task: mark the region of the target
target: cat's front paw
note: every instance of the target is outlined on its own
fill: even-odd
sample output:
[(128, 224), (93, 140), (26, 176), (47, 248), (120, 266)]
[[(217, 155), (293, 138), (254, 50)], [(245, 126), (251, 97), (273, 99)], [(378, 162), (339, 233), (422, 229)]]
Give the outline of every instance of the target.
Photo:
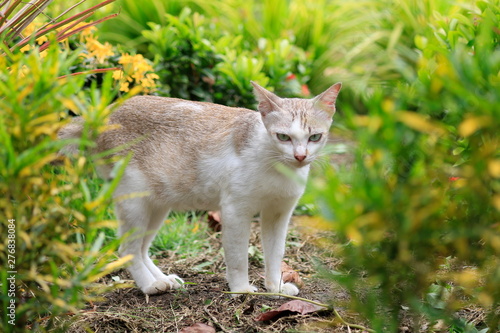
[(169, 289), (177, 289), (181, 288), (184, 283), (184, 282), (181, 278), (174, 274), (170, 274), (172, 275), (165, 275), (158, 280), (163, 281), (169, 284)]
[(169, 290), (171, 289), (170, 284), (164, 281), (159, 280), (155, 280), (151, 285), (143, 287), (141, 289), (145, 294), (150, 295), (158, 295), (164, 293)]
[(281, 287), (281, 291), (279, 291), (283, 294), (291, 296), (295, 296), (299, 294), (299, 290), (298, 288), (295, 284), (291, 283), (284, 283)]
[(176, 275), (165, 275), (165, 276), (155, 281), (151, 285), (140, 288), (145, 294), (150, 295), (158, 295), (167, 292), (168, 290), (180, 288), (184, 282), (184, 281)]
[(271, 286), (269, 286), (266, 288), (268, 292), (273, 293), (278, 293), (291, 296), (295, 296), (298, 295), (299, 291), (298, 287), (295, 284), (291, 283), (282, 283), (279, 287), (279, 288)]

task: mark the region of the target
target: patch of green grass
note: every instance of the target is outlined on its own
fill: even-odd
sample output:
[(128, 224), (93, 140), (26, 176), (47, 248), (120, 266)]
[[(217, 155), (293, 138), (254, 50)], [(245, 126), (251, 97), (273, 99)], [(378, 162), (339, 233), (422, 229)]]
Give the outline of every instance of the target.
[(195, 212), (189, 212), (187, 213), (171, 213), (166, 220), (156, 236), (150, 249), (151, 254), (158, 254), (164, 251), (173, 251), (182, 257), (186, 257), (193, 256), (206, 250), (208, 243), (208, 239), (207, 235), (208, 229), (208, 225), (204, 220), (203, 214)]

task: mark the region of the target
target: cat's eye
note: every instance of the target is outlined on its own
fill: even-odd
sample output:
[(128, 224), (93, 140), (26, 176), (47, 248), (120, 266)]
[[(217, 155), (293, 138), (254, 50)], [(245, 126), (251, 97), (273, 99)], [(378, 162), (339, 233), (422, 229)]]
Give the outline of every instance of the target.
[(291, 137), (289, 135), (281, 133), (277, 133), (277, 138), (281, 141), (291, 141)]
[(322, 138), (322, 134), (320, 133), (318, 134), (314, 134), (309, 137), (309, 141), (313, 142), (317, 142)]

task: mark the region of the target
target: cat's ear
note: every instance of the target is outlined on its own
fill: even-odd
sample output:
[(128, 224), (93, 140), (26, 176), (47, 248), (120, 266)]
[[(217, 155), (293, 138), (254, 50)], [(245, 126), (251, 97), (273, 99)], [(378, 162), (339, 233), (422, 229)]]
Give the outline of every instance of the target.
[(331, 116), (333, 116), (335, 112), (335, 103), (340, 90), (343, 85), (340, 83), (336, 83), (329, 88), (321, 94), (314, 98), (314, 105), (318, 108), (326, 112)]
[(258, 102), (258, 110), (264, 117), (271, 112), (279, 110), (281, 102), (281, 98), (252, 81), (250, 81), (254, 88), (254, 94)]

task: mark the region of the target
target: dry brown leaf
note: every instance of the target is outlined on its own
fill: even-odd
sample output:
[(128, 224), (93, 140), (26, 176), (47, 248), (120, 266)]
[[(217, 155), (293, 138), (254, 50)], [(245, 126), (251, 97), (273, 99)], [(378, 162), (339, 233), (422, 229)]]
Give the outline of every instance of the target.
[(216, 331), (214, 327), (201, 323), (197, 323), (193, 325), (188, 327), (183, 328), (180, 332), (181, 333), (215, 333)]
[(283, 304), (276, 310), (271, 310), (261, 314), (255, 319), (258, 321), (266, 321), (271, 320), (279, 316), (286, 315), (290, 312), (297, 313), (304, 315), (310, 313), (316, 312), (325, 309), (324, 307), (304, 301), (300, 300), (293, 300)]
[(282, 262), (281, 266), (282, 276), (283, 282), (287, 283), (288, 282), (294, 283), (296, 285), (300, 288), (303, 286), (303, 283), (298, 273), (299, 272), (294, 271), (287, 263), (283, 262)]
[(220, 211), (209, 211), (208, 214), (208, 222), (209, 228), (216, 232), (220, 232), (222, 228), (222, 224), (220, 215)]

